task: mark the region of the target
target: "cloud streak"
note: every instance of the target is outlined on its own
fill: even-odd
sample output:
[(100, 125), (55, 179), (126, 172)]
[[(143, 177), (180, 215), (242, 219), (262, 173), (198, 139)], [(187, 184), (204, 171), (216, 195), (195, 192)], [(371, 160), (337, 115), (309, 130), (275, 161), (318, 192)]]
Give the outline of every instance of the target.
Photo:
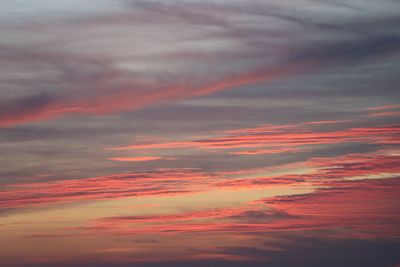
[[(382, 127), (348, 128), (350, 129), (331, 131), (320, 131), (308, 128), (300, 124), (298, 125), (291, 125), (277, 126), (271, 125), (242, 129), (230, 130), (224, 132), (221, 137), (212, 137), (196, 140), (177, 142), (153, 143), (137, 144), (113, 148), (113, 150), (158, 150), (179, 148), (202, 149), (218, 149), (222, 150), (226, 149), (259, 148), (258, 150), (250, 151), (246, 151), (238, 150), (231, 153), (241, 155), (293, 152), (298, 149), (309, 146), (357, 142), (377, 144), (398, 144), (399, 127), (394, 125)], [(308, 122), (304, 125), (315, 125)], [(264, 147), (272, 147), (269, 149), (261, 149)]]
[(65, 180), (50, 182), (25, 183), (23, 184), (9, 185), (0, 192), (0, 209), (6, 210), (11, 209), (27, 207), (37, 207), (55, 204), (70, 203), (92, 200), (101, 200), (130, 197), (160, 195), (179, 194), (198, 191), (201, 187), (206, 185), (207, 177), (203, 174), (188, 170), (160, 170), (155, 172), (145, 173), (136, 173), (97, 177), (83, 179)]
[[(347, 238), (351, 235), (356, 238), (378, 238), (394, 236), (399, 234), (398, 227), (398, 219), (397, 211), (400, 207), (395, 200), (399, 186), (399, 179), (335, 182), (330, 187), (321, 189), (309, 194), (277, 197), (261, 200), (256, 204), (237, 208), (227, 209), (207, 210), (165, 215), (112, 217), (101, 219), (94, 223), (94, 230), (106, 231), (110, 234), (121, 235), (140, 233), (168, 235), (177, 235), (186, 233), (207, 232), (226, 233), (259, 234), (271, 232), (308, 232), (308, 234), (320, 237)], [(266, 206), (259, 205), (262, 203), (266, 204)]]
[(147, 156), (149, 157), (121, 157), (109, 158), (110, 160), (124, 162), (138, 162), (153, 161), (163, 159), (160, 157), (153, 157)]
[(5, 186), (0, 193), (0, 210), (9, 210), (33, 207), (44, 207), (59, 204), (75, 203), (93, 200), (101, 200), (147, 196), (163, 196), (204, 192), (217, 189), (232, 190), (246, 190), (258, 188), (267, 188), (273, 186), (290, 186), (294, 185), (303, 186), (313, 185), (317, 187), (334, 186), (339, 181), (349, 181), (353, 180), (394, 178), (400, 174), (399, 155), (384, 151), (368, 154), (351, 154), (334, 158), (313, 158), (306, 162), (302, 162), (300, 166), (310, 168), (311, 172), (304, 174), (297, 173), (296, 169), (285, 171), (285, 166), (281, 167), (285, 174), (265, 174), (253, 175), (258, 171), (263, 173), (267, 170), (243, 170), (237, 174), (223, 171), (210, 173), (189, 169), (161, 169), (154, 172), (119, 174), (89, 178), (43, 182), (12, 184)]

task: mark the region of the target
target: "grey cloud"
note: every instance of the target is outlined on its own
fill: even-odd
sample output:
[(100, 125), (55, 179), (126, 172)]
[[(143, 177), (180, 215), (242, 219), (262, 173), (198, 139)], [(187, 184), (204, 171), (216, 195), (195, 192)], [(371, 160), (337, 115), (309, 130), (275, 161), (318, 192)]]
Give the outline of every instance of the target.
[[(235, 247), (221, 248), (217, 251), (203, 251), (210, 253), (220, 253), (228, 256), (249, 257), (258, 260), (221, 260), (217, 259), (211, 260), (185, 261), (169, 261), (150, 263), (135, 263), (135, 266), (142, 267), (184, 267), (188, 266), (199, 267), (262, 267), (268, 266), (279, 267), (290, 267), (294, 266), (305, 267), (316, 267), (325, 266), (329, 267), (340, 266), (365, 267), (391, 267), (396, 265), (400, 260), (398, 253), (400, 242), (398, 239), (389, 240), (381, 239), (374, 240), (350, 239), (339, 239), (335, 240), (312, 237), (300, 237), (285, 235), (290, 242), (286, 245), (282, 246), (280, 250), (273, 250), (266, 248)], [(74, 266), (91, 267), (125, 267), (132, 266), (132, 263), (118, 263), (100, 259), (93, 258), (91, 259), (80, 259), (79, 264), (75, 261), (71, 262), (57, 262), (57, 266), (70, 266), (72, 262)], [(52, 264), (47, 264), (41, 263), (40, 265), (32, 264), (21, 264), (21, 266), (26, 267), (52, 266)]]
[(293, 61), (306, 61), (327, 63), (344, 65), (353, 63), (357, 63), (371, 59), (379, 59), (379, 57), (385, 57), (398, 54), (400, 53), (400, 36), (382, 35), (384, 36), (375, 36), (347, 41), (331, 42), (327, 42), (324, 44), (315, 44), (308, 47), (302, 51), (296, 52), (292, 58)]
[[(188, 55), (194, 55), (192, 62), (188, 63), (188, 71), (179, 71), (171, 75), (165, 72), (164, 80), (158, 75), (148, 76), (150, 80), (163, 80), (166, 88), (175, 82), (184, 86), (203, 80), (202, 86), (212, 85), (215, 80), (224, 80), (235, 74), (239, 80), (243, 77), (237, 72), (252, 73), (259, 73), (268, 77), (276, 75), (276, 79), (294, 75), (313, 73), (332, 67), (347, 67), (352, 64), (368, 63), (372, 60), (379, 60), (398, 55), (400, 51), (400, 37), (394, 33), (383, 28), (388, 24), (398, 25), (399, 21), (398, 17), (384, 18), (371, 16), (362, 19), (357, 16), (346, 25), (341, 25), (337, 22), (316, 22), (319, 26), (323, 25), (324, 31), (315, 31), (309, 24), (314, 24), (314, 19), (310, 19), (310, 10), (302, 15), (303, 9), (294, 9), (292, 14), (279, 5), (255, 3), (247, 6), (240, 1), (228, 6), (224, 3), (201, 3), (175, 2), (171, 3), (132, 1), (133, 11), (126, 16), (138, 19), (134, 16), (140, 11), (157, 13), (144, 19), (144, 21), (154, 19), (159, 20), (173, 15), (183, 22), (193, 22), (200, 25), (205, 24), (219, 25), (224, 31), (212, 32), (223, 37), (225, 33), (234, 31), (235, 42), (245, 44), (242, 48), (226, 47), (230, 54), (219, 54), (219, 51), (188, 51), (183, 53), (182, 61)], [(70, 110), (84, 102), (86, 106), (78, 112), (91, 113), (103, 109), (107, 112), (134, 109), (160, 102), (178, 100), (196, 95), (196, 89), (189, 85), (186, 90), (176, 93), (155, 93), (160, 95), (154, 98), (146, 93), (153, 88), (142, 89), (135, 79), (140, 74), (130, 71), (124, 71), (117, 67), (120, 58), (109, 60), (107, 54), (102, 58), (82, 57), (81, 53), (38, 52), (22, 45), (19, 49), (7, 48), (0, 49), (0, 56), (16, 64), (33, 64), (50, 65), (46, 68), (58, 70), (60, 74), (58, 85), (45, 79), (35, 82), (31, 91), (40, 91), (13, 101), (8, 99), (9, 104), (1, 106), (2, 116), (20, 117), (25, 113), (40, 113), (44, 110), (53, 106), (62, 110)], [(267, 25), (263, 19), (273, 17), (303, 25), (306, 32), (305, 37), (292, 35), (298, 29), (277, 24), (271, 29), (264, 29), (263, 25)], [(354, 35), (343, 38), (334, 30), (330, 32), (329, 27), (344, 29), (358, 29), (362, 32), (370, 27), (377, 29), (367, 36)], [(79, 21), (83, 28), (103, 27), (114, 21), (101, 16), (89, 18), (87, 22)], [(253, 21), (262, 23), (257, 26), (245, 26), (234, 20), (238, 17), (247, 18), (250, 16), (262, 16)], [(109, 103), (104, 103), (108, 97), (112, 101), (117, 94), (126, 94), (123, 107), (111, 107)], [(265, 30), (279, 32), (283, 30), (286, 34), (281, 35), (277, 44), (271, 45), (270, 36)], [(284, 47), (281, 55), (270, 58), (279, 44)], [(40, 86), (53, 86), (58, 88), (55, 93), (40, 89)], [(99, 26), (90, 25), (91, 18), (104, 23)], [(52, 116), (43, 114), (41, 119), (62, 114), (64, 112), (52, 112)], [(230, 68), (224, 67), (212, 74), (213, 66), (231, 66)], [(226, 13), (227, 19), (218, 19), (217, 12)], [(211, 69), (199, 75), (194, 69), (208, 69), (207, 65)], [(207, 54), (210, 62), (200, 61)], [(174, 62), (173, 57), (169, 57), (165, 62)], [(132, 104), (127, 103), (128, 96), (132, 99)], [(161, 87), (160, 92), (170, 90)], [(79, 27), (70, 22), (70, 27)], [(316, 21), (321, 20), (317, 13)], [(189, 23), (181, 27), (190, 27)], [(235, 73), (233, 66), (239, 69)], [(192, 30), (198, 31), (200, 26)], [(115, 21), (121, 21), (116, 16)], [(241, 66), (236, 63), (242, 61)], [(256, 83), (264, 80), (260, 78)], [(21, 118), (21, 123), (26, 120)], [(199, 38), (204, 36), (200, 33)], [(155, 58), (149, 60), (154, 62)]]

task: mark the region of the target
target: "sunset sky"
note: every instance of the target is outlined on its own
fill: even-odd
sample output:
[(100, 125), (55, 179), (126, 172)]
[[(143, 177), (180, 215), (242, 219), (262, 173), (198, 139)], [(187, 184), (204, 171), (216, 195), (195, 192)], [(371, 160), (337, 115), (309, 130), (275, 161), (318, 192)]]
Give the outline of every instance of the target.
[(11, 267), (137, 267), (313, 267), (400, 267), (400, 2), (396, 0), (63, 0), (0, 0), (0, 267)]

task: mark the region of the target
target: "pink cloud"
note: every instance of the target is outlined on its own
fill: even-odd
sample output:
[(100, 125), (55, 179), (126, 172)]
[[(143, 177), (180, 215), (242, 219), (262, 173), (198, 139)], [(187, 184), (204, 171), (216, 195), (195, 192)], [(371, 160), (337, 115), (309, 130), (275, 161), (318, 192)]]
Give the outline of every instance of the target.
[(17, 184), (5, 186), (0, 192), (0, 209), (10, 209), (28, 207), (40, 207), (55, 204), (72, 203), (81, 201), (120, 198), (137, 196), (181, 194), (199, 191), (202, 187), (207, 185), (209, 177), (202, 173), (190, 169), (174, 170), (163, 169), (149, 173), (139, 173), (119, 174), (89, 178), (30, 183)]
[[(0, 192), (0, 209), (12, 209), (28, 207), (36, 207), (49, 206), (57, 204), (70, 203), (92, 200), (99, 200), (140, 196), (161, 195), (182, 194), (202, 192), (214, 189), (239, 189), (264, 188), (276, 185), (284, 186), (289, 185), (307, 186), (311, 185), (324, 187), (329, 186), (338, 181), (354, 179), (390, 178), (400, 174), (400, 156), (388, 150), (384, 150), (366, 154), (348, 154), (343, 156), (324, 158), (312, 158), (304, 162), (298, 162), (297, 167), (311, 169), (306, 174), (298, 174), (296, 168), (288, 172), (283, 165), (284, 175), (268, 175), (268, 169), (256, 177), (257, 170), (242, 170), (236, 174), (241, 178), (235, 178), (235, 173), (223, 171), (210, 173), (203, 172), (193, 169), (160, 169), (156, 171), (147, 173), (130, 173), (79, 179), (24, 183), (7, 185)], [(280, 171), (280, 167), (274, 170)]]
[(142, 157), (119, 157), (109, 158), (110, 160), (124, 162), (140, 162), (153, 161), (162, 159), (162, 157), (155, 157), (146, 156)]
[[(248, 148), (260, 147), (256, 150), (267, 152), (269, 150), (264, 147), (281, 147), (277, 149), (287, 149), (288, 151), (294, 147), (300, 147), (312, 145), (335, 144), (347, 142), (357, 142), (381, 144), (399, 144), (400, 127), (396, 126), (353, 128), (336, 131), (318, 131), (305, 128), (300, 125), (294, 125), (272, 126), (268, 125), (253, 128), (239, 129), (221, 132), (222, 137), (212, 137), (196, 140), (167, 142), (163, 143), (142, 143), (112, 148), (115, 150), (128, 150), (132, 149), (143, 150), (172, 149), (180, 148), (203, 149), (225, 149)], [(232, 153), (240, 154), (239, 150)]]
[(371, 107), (366, 110), (375, 111), (389, 110), (396, 109), (400, 109), (400, 105), (385, 105), (383, 106)]
[(230, 154), (239, 155), (252, 155), (269, 154), (273, 154), (288, 153), (288, 152), (292, 153), (301, 151), (301, 149), (293, 148), (279, 148), (275, 149), (264, 149), (254, 150), (238, 151), (230, 152)]
[(394, 112), (384, 112), (374, 113), (370, 113), (369, 116), (377, 117), (381, 117), (396, 116), (400, 116), (400, 112), (396, 112), (392, 111)]
[(253, 204), (229, 209), (220, 209), (204, 210), (164, 215), (110, 217), (91, 222), (94, 227), (81, 228), (81, 230), (94, 231), (101, 231), (107, 234), (117, 235), (136, 234), (171, 235), (202, 232), (207, 233), (213, 232), (220, 233), (239, 233), (296, 232), (308, 232), (308, 235), (325, 236), (336, 238), (349, 238), (349, 236), (360, 238), (382, 238), (400, 234), (399, 229), (399, 223), (400, 219), (398, 211), (400, 207), (397, 199), (398, 191), (400, 187), (400, 178), (395, 179), (337, 182), (328, 188), (323, 188), (309, 194), (276, 197), (260, 200)]

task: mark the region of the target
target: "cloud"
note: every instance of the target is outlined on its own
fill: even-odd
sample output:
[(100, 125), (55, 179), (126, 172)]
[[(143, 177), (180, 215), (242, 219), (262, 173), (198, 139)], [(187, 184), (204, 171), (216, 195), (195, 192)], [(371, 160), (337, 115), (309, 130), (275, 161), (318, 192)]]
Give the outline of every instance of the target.
[[(212, 258), (184, 259), (167, 259), (160, 261), (152, 262), (134, 262), (135, 266), (142, 267), (183, 267), (187, 266), (200, 267), (206, 266), (215, 267), (258, 267), (271, 266), (290, 267), (295, 265), (303, 267), (318, 266), (333, 266), (350, 264), (355, 267), (391, 267), (396, 266), (400, 259), (397, 252), (399, 245), (399, 240), (385, 240), (379, 239), (375, 240), (345, 239), (327, 239), (312, 237), (307, 237), (289, 236), (286, 243), (279, 246), (279, 250), (268, 247), (268, 244), (264, 244), (257, 247), (241, 246), (220, 247), (214, 250), (208, 249), (194, 251), (190, 251), (193, 258), (195, 253), (200, 254), (207, 255)], [(65, 267), (73, 265), (80, 267), (127, 267), (132, 266), (132, 261), (128, 259), (115, 258), (114, 260), (109, 260), (99, 257), (82, 257), (76, 259), (66, 258), (55, 260), (36, 259), (37, 264), (24, 262), (19, 266), (53, 266), (56, 262), (58, 266)]]
[(397, 211), (399, 207), (396, 201), (400, 183), (399, 178), (380, 180), (342, 181), (331, 183), (331, 187), (326, 187), (309, 194), (299, 195), (281, 196), (270, 198), (266, 198), (248, 206), (224, 209), (214, 209), (163, 215), (110, 217), (97, 220), (91, 223), (91, 226), (81, 228), (81, 230), (94, 231), (101, 231), (105, 234), (116, 235), (142, 234), (161, 235), (176, 235), (194, 233), (239, 233), (243, 235), (258, 235), (270, 233), (288, 233), (336, 239), (357, 238), (363, 239), (388, 238), (399, 235), (398, 226), (399, 217)]
[(287, 70), (279, 68), (268, 70), (227, 76), (216, 82), (212, 82), (208, 84), (196, 86), (197, 85), (172, 84), (161, 86), (157, 84), (141, 84), (134, 81), (120, 81), (126, 74), (111, 72), (107, 71), (99, 76), (93, 77), (91, 76), (73, 86), (79, 87), (82, 92), (74, 90), (52, 94), (48, 93), (41, 93), (15, 100), (8, 100), (7, 103), (0, 106), (0, 125), (5, 126), (10, 126), (27, 122), (41, 120), (68, 114), (106, 114), (129, 110), (133, 110), (145, 107), (155, 103), (180, 100), (192, 97), (210, 94), (218, 91), (268, 80), (284, 75)]
[[(0, 193), (0, 210), (10, 210), (19, 208), (52, 206), (54, 204), (61, 204), (92, 200), (100, 200), (138, 196), (164, 195), (188, 193), (199, 190), (199, 187), (206, 184), (207, 176), (192, 170), (159, 170), (154, 172), (144, 173), (140, 173), (120, 174), (82, 179), (77, 179), (65, 180), (7, 185)], [(186, 178), (183, 181), (182, 177)]]
[[(164, 143), (152, 143), (136, 144), (112, 148), (115, 150), (157, 150), (182, 148), (201, 149), (220, 149), (259, 148), (258, 150), (243, 152), (242, 150), (234, 151), (233, 154), (255, 154), (263, 154), (257, 152), (270, 153), (294, 152), (295, 149), (301, 149), (307, 146), (356, 142), (382, 144), (397, 144), (398, 142), (396, 137), (399, 132), (399, 128), (395, 125), (391, 125), (386, 127), (376, 127), (352, 128), (343, 130), (327, 131), (320, 131), (303, 127), (309, 125), (317, 125), (321, 122), (313, 123), (308, 122), (303, 125), (289, 125), (277, 126), (271, 125), (226, 131), (219, 137), (211, 137), (197, 140), (168, 142)], [(265, 147), (271, 147), (266, 150)]]
[(0, 214), (5, 221), (1, 226), (5, 246), (0, 256), (5, 265), (38, 266), (268, 266), (394, 266), (398, 263), (399, 209), (398, 199), (400, 170), (398, 107), (395, 103), (398, 95), (400, 43), (399, 2), (390, 0), (373, 1), (353, 0), (296, 0), (274, 1), (217, 0), (209, 1), (187, 0), (152, 1), (142, 0), (96, 0), (89, 4), (70, 1), (23, 3), (19, 0), (0, 11), (0, 132), (1, 167)]
[(384, 240), (380, 239), (370, 240), (351, 239), (347, 238), (341, 239), (328, 239), (312, 237), (300, 237), (292, 236), (290, 243), (282, 246), (276, 250), (265, 248), (242, 247), (228, 248), (221, 248), (220, 253), (224, 253), (230, 255), (240, 256), (259, 259), (257, 261), (236, 263), (232, 262), (225, 262), (215, 263), (215, 266), (280, 266), (284, 267), (288, 266), (327, 266), (348, 265), (360, 267), (365, 266), (375, 267), (380, 266), (392, 267), (400, 260), (396, 253), (399, 244), (399, 240)]
[[(304, 174), (299, 174), (294, 170), (286, 174), (278, 175), (264, 175), (265, 171), (258, 170), (259, 175), (255, 170), (242, 171), (235, 173), (227, 172), (224, 174), (243, 177), (229, 180), (224, 180), (216, 182), (214, 186), (232, 188), (240, 188), (265, 186), (277, 184), (284, 185), (299, 185), (311, 183), (317, 186), (332, 186), (338, 181), (346, 180), (381, 179), (391, 178), (399, 176), (400, 170), (398, 166), (399, 156), (382, 151), (380, 152), (357, 154), (348, 154), (340, 156), (332, 157), (327, 156), (323, 157), (314, 157), (304, 162), (298, 163), (293, 167), (304, 168), (312, 168)], [(253, 178), (245, 177), (248, 176)]]
[(153, 222), (163, 223), (172, 222), (189, 221), (203, 219), (213, 219), (224, 218), (234, 216), (239, 216), (243, 212), (241, 208), (227, 208), (223, 209), (215, 209), (195, 211), (188, 212), (176, 214), (159, 215), (141, 216), (128, 216), (101, 218), (98, 223), (102, 223), (121, 224), (121, 223), (128, 224), (148, 222), (155, 223)]
[(378, 117), (396, 116), (397, 118), (400, 114), (400, 112), (381, 112), (379, 113), (373, 113), (369, 114), (369, 116)]
[(296, 173), (296, 169), (287, 171), (282, 174), (267, 174), (266, 170), (246, 170), (235, 173), (223, 172), (211, 174), (212, 179), (207, 182), (206, 190), (217, 188), (229, 190), (236, 190), (266, 188), (276, 185), (280, 186), (291, 185), (299, 187), (313, 185), (317, 189), (312, 193), (265, 198), (245, 205), (228, 208), (197, 210), (168, 214), (136, 216), (121, 216), (105, 218), (94, 221), (89, 226), (81, 229), (95, 232), (100, 230), (111, 235), (121, 235), (145, 233), (153, 235), (177, 235), (191, 233), (240, 233), (244, 235), (283, 232), (299, 233), (327, 238), (347, 238), (351, 236), (355, 238), (389, 238), (398, 234), (397, 215), (398, 205), (396, 201), (397, 192), (399, 188), (399, 179), (400, 169), (398, 165), (399, 159), (396, 150), (384, 150), (376, 152), (359, 154), (347, 154), (342, 156), (313, 158), (306, 162), (298, 163), (299, 167), (311, 167), (310, 171), (304, 173)]
[(290, 221), (282, 223), (282, 227), (287, 226), (287, 230), (292, 231), (297, 228), (302, 229), (317, 230), (330, 229), (335, 232), (336, 237), (341, 235), (344, 237), (348, 236), (347, 231), (351, 230), (352, 234), (356, 236), (370, 238), (376, 236), (384, 236), (389, 237), (394, 235), (398, 235), (397, 225), (396, 221), (398, 220), (396, 210), (399, 208), (394, 199), (399, 186), (399, 179), (355, 181), (341, 182), (335, 183), (333, 187), (319, 190), (314, 193), (303, 195), (283, 197), (279, 197), (272, 199), (267, 199), (266, 202), (271, 207), (300, 218)]
[(386, 105), (382, 106), (372, 107), (368, 108), (368, 110), (373, 111), (382, 111), (396, 109), (400, 109), (400, 105)]
[[(217, 188), (234, 189), (245, 189), (275, 185), (302, 185), (313, 184), (319, 186), (329, 186), (337, 181), (346, 180), (379, 179), (394, 177), (400, 173), (400, 169), (398, 164), (399, 156), (396, 150), (387, 150), (358, 154), (354, 153), (337, 156), (314, 157), (305, 161), (298, 162), (292, 168), (286, 169), (285, 165), (276, 167), (270, 170), (266, 169), (243, 169), (239, 172), (231, 172), (220, 170), (213, 172), (209, 172), (187, 169), (160, 169), (153, 172), (142, 172), (87, 178), (44, 182), (24, 183), (6, 185), (0, 193), (0, 209), (14, 209), (28, 207), (38, 207), (64, 203), (70, 203), (84, 201), (152, 195), (162, 195), (205, 191)], [(391, 128), (365, 129), (355, 131), (357, 138), (366, 139), (360, 134), (365, 133), (379, 136), (379, 142), (391, 144), (391, 136), (396, 130)], [(131, 158), (122, 158), (123, 161), (139, 161), (157, 160), (152, 157), (135, 157)], [(282, 129), (272, 127), (269, 133), (276, 142), (277, 138), (273, 136)], [(310, 169), (305, 174), (296, 172), (296, 167)], [(254, 133), (253, 129), (242, 129), (245, 135), (249, 132)], [(268, 174), (281, 169), (284, 174)], [(389, 133), (389, 138), (387, 142), (383, 137), (385, 133)], [(265, 131), (265, 127), (259, 127), (257, 131)], [(305, 140), (301, 139), (302, 146)], [(318, 140), (313, 134), (313, 139)], [(256, 132), (255, 136), (260, 136)]]
[(292, 153), (301, 151), (300, 149), (292, 148), (280, 148), (276, 149), (262, 149), (256, 150), (238, 151), (230, 152), (231, 154), (238, 155), (253, 155), (268, 154), (272, 154), (289, 153), (287, 152)]
[[(119, 148), (114, 151), (131, 149), (140, 150), (151, 150), (158, 153), (165, 149), (172, 150), (179, 154), (182, 149), (192, 149), (209, 150), (235, 153), (232, 157), (249, 157), (263, 153), (306, 153), (310, 146), (321, 145), (340, 144), (348, 142), (376, 144), (382, 146), (381, 150), (368, 153), (353, 153), (347, 152), (337, 155), (316, 156), (311, 154), (309, 159), (296, 159), (294, 169), (285, 170), (285, 165), (277, 166), (272, 171), (282, 169), (284, 174), (270, 174), (272, 170), (264, 169), (246, 169), (242, 166), (237, 174), (221, 169), (215, 171), (187, 169), (159, 169), (153, 172), (143, 172), (67, 180), (62, 180), (45, 182), (12, 184), (6, 186), (0, 193), (0, 209), (11, 209), (50, 205), (60, 203), (69, 203), (83, 201), (149, 195), (157, 195), (196, 192), (218, 188), (233, 189), (263, 187), (274, 185), (290, 185), (311, 183), (320, 186), (327, 186), (329, 181), (389, 178), (399, 174), (400, 170), (398, 165), (399, 157), (396, 150), (390, 150), (392, 146), (398, 143), (398, 126), (391, 126), (356, 128), (330, 131), (318, 129), (322, 124), (307, 124), (271, 125), (264, 125), (256, 127), (221, 131), (217, 137), (211, 137), (198, 140), (163, 143), (153, 143), (137, 144)], [(123, 157), (111, 157), (114, 161), (133, 162), (145, 162), (167, 158), (163, 156), (140, 157)], [(296, 171), (296, 168), (310, 170), (305, 173)]]
[(124, 162), (138, 162), (153, 161), (162, 159), (162, 157), (117, 157), (113, 158), (109, 158), (110, 160)]
[[(85, 114), (98, 115), (136, 110), (160, 103), (178, 101), (193, 97), (206, 95), (233, 88), (271, 81), (293, 76), (320, 72), (334, 67), (343, 68), (356, 64), (364, 64), (398, 55), (400, 51), (400, 37), (388, 25), (398, 26), (400, 20), (396, 17), (369, 16), (363, 17), (356, 12), (349, 16), (339, 4), (333, 15), (346, 13), (348, 24), (327, 20), (318, 15), (315, 23), (310, 18), (314, 13), (306, 9), (289, 7), (293, 12), (287, 12), (284, 4), (263, 3), (259, 2), (251, 4), (239, 1), (229, 5), (224, 3), (172, 2), (167, 4), (158, 2), (126, 1), (129, 7), (122, 12), (99, 14), (72, 20), (64, 19), (54, 26), (66, 31), (65, 37), (72, 47), (80, 40), (68, 30), (77, 30), (82, 33), (92, 35), (93, 46), (100, 47), (97, 32), (110, 28), (112, 36), (116, 35), (120, 43), (128, 44), (132, 40), (118, 34), (125, 31), (127, 26), (133, 27), (142, 38), (137, 38), (142, 47), (150, 47), (155, 53), (148, 53), (142, 48), (132, 55), (130, 51), (117, 46), (105, 49), (108, 53), (91, 53), (66, 47), (59, 41), (54, 49), (29, 45), (30, 39), (26, 45), (0, 47), (0, 57), (5, 60), (2, 66), (10, 70), (11, 65), (22, 67), (25, 79), (12, 78), (9, 83), (13, 89), (23, 82), (29, 89), (30, 95), (14, 96), (0, 102), (0, 125), (4, 127), (49, 119), (70, 114)], [(172, 72), (158, 71), (150, 66), (162, 64), (174, 66)], [(173, 33), (166, 37), (165, 30), (172, 26), (178, 26), (183, 29), (181, 35)], [(156, 43), (174, 39), (171, 51), (167, 51)], [(312, 38), (304, 38), (296, 35), (299, 24)], [(146, 33), (154, 30), (160, 39), (154, 41)], [(240, 23), (241, 19), (248, 18), (253, 24)], [(325, 4), (318, 3), (322, 11), (327, 8)], [(17, 32), (24, 32), (18, 25), (14, 25)], [(386, 1), (384, 6), (390, 7), (393, 3)], [(221, 19), (220, 13), (226, 14), (226, 19)], [(338, 32), (350, 35), (343, 38)], [(271, 26), (260, 28), (259, 24)], [(193, 37), (193, 32), (198, 33), (198, 37)], [(372, 28), (371, 34), (364, 33)], [(272, 38), (279, 44), (272, 44)], [(35, 79), (28, 78), (34, 73)], [(48, 28), (44, 23), (40, 27)]]
[(400, 113), (398, 110), (400, 109), (400, 106), (396, 105), (384, 105), (386, 106), (371, 107), (366, 110), (372, 112), (368, 115), (374, 117), (380, 117), (395, 116), (399, 117)]

